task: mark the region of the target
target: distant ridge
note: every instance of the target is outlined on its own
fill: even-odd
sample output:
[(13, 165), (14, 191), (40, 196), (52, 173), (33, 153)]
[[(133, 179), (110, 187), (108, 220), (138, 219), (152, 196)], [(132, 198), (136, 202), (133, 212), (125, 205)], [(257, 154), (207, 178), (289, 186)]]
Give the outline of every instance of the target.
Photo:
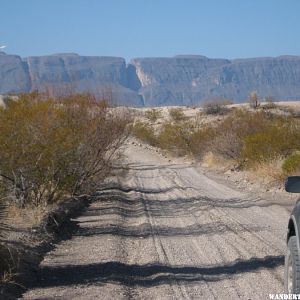
[(34, 56), (25, 58), (0, 52), (0, 94), (27, 92), (34, 90), (42, 91), (50, 88), (56, 93), (67, 87), (76, 92), (90, 92), (103, 97), (107, 91), (111, 91), (114, 102), (119, 105), (142, 106), (185, 105), (197, 105), (209, 99), (219, 97), (231, 99), (237, 103), (246, 101), (251, 91), (256, 90), (261, 98), (268, 96), (278, 99), (292, 100), (300, 98), (300, 56), (293, 56), (287, 55), (276, 57), (265, 57), (238, 59), (213, 59), (200, 55), (177, 55), (173, 57), (151, 58), (133, 58), (127, 65), (124, 59), (120, 57), (98, 56), (82, 56), (75, 53), (60, 53), (44, 56)]

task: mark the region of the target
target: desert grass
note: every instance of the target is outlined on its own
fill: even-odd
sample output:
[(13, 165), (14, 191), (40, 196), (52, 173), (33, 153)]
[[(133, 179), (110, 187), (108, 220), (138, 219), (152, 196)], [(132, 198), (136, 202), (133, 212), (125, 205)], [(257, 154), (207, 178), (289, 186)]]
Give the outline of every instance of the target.
[(258, 163), (251, 168), (248, 173), (249, 180), (253, 182), (259, 180), (266, 186), (268, 187), (272, 187), (280, 185), (280, 186), (284, 183), (285, 176), (282, 170), (282, 166), (284, 162), (284, 157), (280, 156), (279, 156), (267, 161)]
[(51, 208), (51, 205), (45, 206), (40, 205), (40, 206), (29, 205), (24, 207), (21, 207), (15, 204), (11, 204), (11, 205), (7, 207), (7, 221), (8, 225), (13, 224), (17, 226), (26, 224), (26, 226), (31, 227), (35, 227), (39, 225), (43, 218)]

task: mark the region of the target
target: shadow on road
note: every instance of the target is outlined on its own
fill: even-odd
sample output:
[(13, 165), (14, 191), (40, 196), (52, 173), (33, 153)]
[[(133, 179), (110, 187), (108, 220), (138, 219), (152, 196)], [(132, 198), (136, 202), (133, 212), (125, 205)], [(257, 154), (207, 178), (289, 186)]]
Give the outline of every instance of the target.
[[(269, 228), (262, 228), (261, 226), (240, 224), (238, 227), (235, 223), (234, 226), (229, 226), (232, 224), (226, 224), (222, 222), (212, 222), (214, 223), (200, 224), (193, 224), (188, 226), (182, 227), (161, 226), (153, 225), (152, 226), (148, 223), (140, 224), (136, 226), (119, 226), (121, 225), (100, 226), (80, 227), (78, 231), (76, 232), (75, 236), (88, 236), (107, 235), (111, 235), (123, 237), (138, 238), (146, 238), (156, 236), (172, 237), (176, 237), (180, 236), (189, 237), (204, 235), (208, 235), (221, 234), (227, 232), (233, 231), (234, 227), (234, 232), (239, 234), (250, 231), (253, 232), (260, 232)], [(86, 222), (81, 222), (82, 225)], [(90, 221), (87, 223), (91, 223)]]
[(163, 284), (169, 284), (173, 281), (180, 282), (219, 281), (246, 272), (257, 272), (263, 269), (273, 269), (283, 264), (284, 260), (284, 256), (267, 256), (263, 258), (252, 258), (248, 260), (238, 260), (228, 264), (202, 267), (188, 266), (170, 266), (157, 264), (137, 265), (130, 265), (117, 262), (112, 262), (81, 265), (69, 265), (57, 267), (44, 267), (40, 269), (39, 276), (40, 280), (35, 283), (34, 287), (41, 287), (64, 286), (79, 284), (103, 284), (109, 282), (113, 282), (129, 286), (155, 286)]
[[(191, 213), (196, 214), (216, 208), (245, 209), (252, 207), (268, 207), (274, 205), (278, 205), (278, 203), (274, 203), (261, 199), (240, 199), (234, 198), (226, 200), (206, 197), (187, 197), (159, 200), (146, 199), (141, 195), (136, 198), (129, 197), (126, 192), (120, 190), (116, 191), (102, 192), (96, 197), (98, 201), (101, 201), (101, 207), (90, 209), (84, 214), (91, 216), (107, 215), (116, 214), (128, 218), (132, 218), (139, 217), (145, 214), (145, 210), (154, 217), (159, 217), (170, 218), (186, 216), (190, 215)], [(158, 194), (162, 195), (173, 189), (172, 187), (163, 191), (159, 190), (146, 190), (144, 194)], [(289, 203), (280, 205), (283, 206), (290, 207)], [(139, 191), (140, 193), (144, 193), (143, 191)]]

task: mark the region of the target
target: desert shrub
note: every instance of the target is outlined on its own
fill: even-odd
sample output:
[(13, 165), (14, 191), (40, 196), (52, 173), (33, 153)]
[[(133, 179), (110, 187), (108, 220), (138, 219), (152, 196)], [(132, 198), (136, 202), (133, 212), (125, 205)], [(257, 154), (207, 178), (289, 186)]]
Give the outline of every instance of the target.
[(209, 100), (204, 103), (203, 105), (204, 113), (208, 114), (217, 115), (223, 115), (229, 112), (229, 108), (226, 106), (233, 103), (229, 100), (225, 99), (212, 99), (214, 100)]
[(266, 104), (264, 104), (263, 109), (276, 109), (277, 107), (276, 102), (275, 104), (274, 100), (271, 96), (267, 96), (266, 98), (265, 96), (265, 100)]
[(299, 141), (300, 137), (299, 124), (291, 118), (286, 118), (276, 117), (275, 119), (269, 120), (268, 125), (263, 131), (259, 131), (244, 138), (244, 145), (241, 156), (246, 160), (247, 160), (249, 165), (259, 162), (269, 161), (269, 160), (279, 156), (285, 157), (289, 155), (299, 148)]
[(108, 109), (107, 104), (103, 102), (97, 102), (92, 95), (72, 95), (56, 101), (33, 92), (33, 94), (22, 95), (18, 101), (9, 103), (6, 108), (0, 109), (0, 154), (1, 158), (0, 165), (1, 187), (10, 199), (21, 206), (28, 204), (40, 205), (55, 202), (64, 195), (71, 195), (87, 189), (93, 180), (107, 175), (110, 169), (110, 163), (126, 136), (126, 130), (128, 122), (125, 118), (111, 114)]
[(298, 150), (287, 157), (284, 161), (282, 167), (282, 169), (285, 175), (290, 175), (295, 173), (299, 173), (300, 169), (300, 153)]
[(171, 119), (172, 120), (176, 122), (177, 121), (182, 121), (186, 119), (186, 117), (182, 110), (183, 109), (177, 108), (172, 108), (170, 109), (169, 110), (169, 115)]
[(3, 237), (3, 233), (4, 234), (6, 229), (5, 220), (7, 215), (6, 212), (6, 205), (2, 200), (0, 203), (0, 237)]
[(273, 127), (261, 132), (259, 132), (253, 135), (249, 136), (245, 138), (245, 143), (242, 155), (243, 157), (251, 162), (260, 162), (265, 161), (269, 158), (272, 157), (272, 158), (284, 151), (286, 151), (285, 146), (282, 142), (282, 131), (275, 127)]
[(158, 137), (158, 143), (161, 148), (169, 150), (179, 155), (183, 155), (190, 151), (190, 139), (193, 128), (192, 124), (187, 122), (183, 123), (178, 123), (174, 124), (170, 122), (167, 122), (162, 125), (162, 127)]
[(140, 121), (137, 121), (133, 126), (132, 130), (132, 134), (139, 139), (153, 146), (157, 145), (157, 139), (154, 133), (154, 129), (148, 124)]
[(210, 143), (210, 149), (213, 153), (222, 157), (226, 159), (235, 160), (239, 160), (244, 143), (244, 138), (247, 136), (263, 130), (267, 125), (267, 118), (265, 112), (258, 112), (250, 113), (246, 111), (239, 110), (234, 112), (221, 122), (214, 126), (215, 134), (213, 138)]
[(206, 125), (192, 132), (190, 138), (190, 151), (197, 157), (201, 157), (207, 152), (210, 150), (211, 142), (215, 137), (216, 133), (215, 129), (211, 126)]
[(1, 239), (6, 235), (7, 227), (5, 223), (7, 215), (6, 211), (6, 207), (5, 203), (0, 201), (0, 282), (1, 284), (3, 274), (7, 271), (8, 267), (6, 260), (6, 256), (4, 254), (6, 253), (4, 245), (1, 243)]
[(152, 110), (147, 110), (145, 113), (145, 117), (151, 121), (152, 122), (156, 122), (161, 116), (161, 111), (160, 111), (157, 109), (150, 109)]

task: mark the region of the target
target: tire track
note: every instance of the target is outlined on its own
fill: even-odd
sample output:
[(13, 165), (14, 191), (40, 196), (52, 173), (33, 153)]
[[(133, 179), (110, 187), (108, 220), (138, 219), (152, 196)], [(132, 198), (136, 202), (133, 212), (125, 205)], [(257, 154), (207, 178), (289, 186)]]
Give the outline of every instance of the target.
[(271, 293), (281, 292), (283, 287), (281, 261), (282, 251), (285, 247), (285, 240), (281, 239), (285, 231), (284, 220), (272, 224), (272, 219), (287, 214), (286, 207), (275, 206), (254, 195), (246, 195), (209, 179), (193, 167), (182, 162), (170, 164), (167, 160), (150, 151), (130, 144), (124, 150), (128, 165), (128, 173), (112, 179), (106, 188), (99, 190), (98, 200), (80, 217), (75, 220), (79, 225), (79, 229), (72, 239), (62, 242), (45, 258), (38, 273), (42, 281), (37, 281), (25, 295), (23, 299), (148, 299), (264, 299)]

